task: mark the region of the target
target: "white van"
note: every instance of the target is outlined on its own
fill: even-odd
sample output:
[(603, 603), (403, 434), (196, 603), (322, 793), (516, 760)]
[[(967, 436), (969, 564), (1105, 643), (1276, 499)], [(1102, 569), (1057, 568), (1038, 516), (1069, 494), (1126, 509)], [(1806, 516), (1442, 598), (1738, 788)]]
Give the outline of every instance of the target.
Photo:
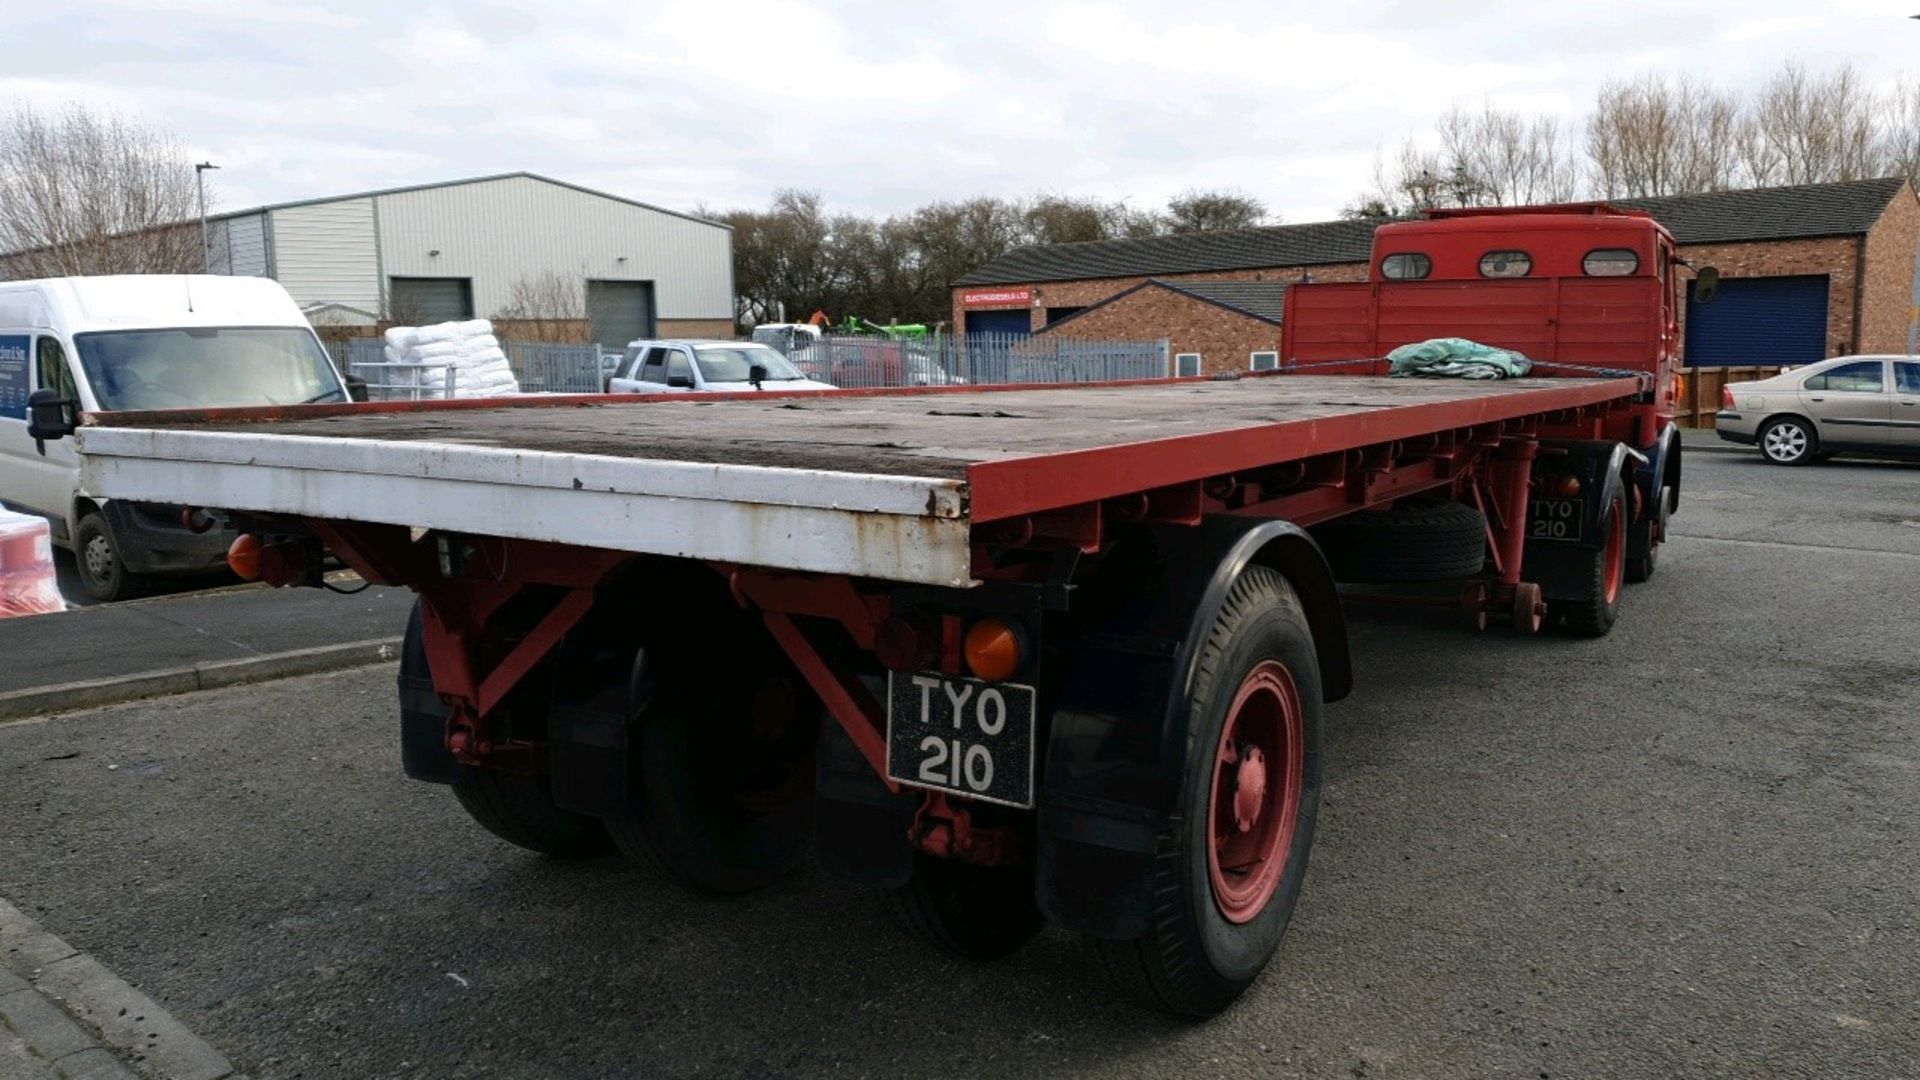
[(84, 277), (0, 282), (0, 504), (49, 518), (56, 544), (74, 551), (82, 586), (95, 599), (115, 599), (136, 589), (142, 575), (198, 571), (220, 564), (231, 537), (218, 530), (197, 534), (181, 522), (182, 508), (91, 499), (81, 491), (73, 440), (48, 440), (38, 447), (28, 433), (27, 400), (37, 390), (53, 390), (76, 412), (280, 405), (348, 401), (347, 388), (307, 320), (280, 284), (269, 279), (194, 275)]

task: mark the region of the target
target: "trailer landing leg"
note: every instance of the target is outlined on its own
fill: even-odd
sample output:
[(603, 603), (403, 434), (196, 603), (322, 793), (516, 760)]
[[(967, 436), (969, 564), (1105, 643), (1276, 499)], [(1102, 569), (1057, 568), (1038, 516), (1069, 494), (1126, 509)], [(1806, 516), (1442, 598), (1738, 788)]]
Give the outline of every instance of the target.
[(1460, 604), (1467, 623), (1477, 629), (1485, 629), (1489, 614), (1506, 614), (1517, 633), (1538, 633), (1545, 625), (1546, 605), (1543, 591), (1537, 583), (1522, 581), (1532, 468), (1539, 446), (1532, 437), (1511, 437), (1500, 440), (1486, 480), (1471, 485), (1472, 498), (1488, 518), (1489, 545), (1495, 569), (1495, 580), (1470, 582), (1463, 591)]

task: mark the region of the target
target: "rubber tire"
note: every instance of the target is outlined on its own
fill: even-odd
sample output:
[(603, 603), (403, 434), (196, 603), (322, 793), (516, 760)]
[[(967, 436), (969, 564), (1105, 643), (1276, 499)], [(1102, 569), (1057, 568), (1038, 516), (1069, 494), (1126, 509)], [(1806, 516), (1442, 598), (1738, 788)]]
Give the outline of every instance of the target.
[(951, 956), (974, 961), (994, 960), (1014, 952), (1040, 929), (1044, 921), (1035, 901), (1032, 867), (981, 867), (917, 853), (913, 876), (905, 886), (875, 890), (880, 907), (905, 931)]
[[(1550, 602), (1549, 617), (1557, 617), (1570, 632), (1578, 636), (1595, 638), (1605, 636), (1616, 622), (1625, 593), (1626, 567), (1622, 566), (1622, 585), (1610, 604), (1605, 597), (1607, 551), (1605, 545), (1588, 553), (1591, 557), (1583, 575), (1586, 595), (1577, 600)], [(1627, 513), (1624, 495), (1616, 495), (1604, 520), (1610, 524), (1613, 514)], [(1601, 526), (1603, 534), (1610, 528), (1609, 524)], [(1623, 563), (1625, 547), (1623, 543), (1622, 553)]]
[(1312, 530), (1338, 582), (1381, 584), (1460, 580), (1480, 574), (1486, 562), (1487, 519), (1479, 510), (1455, 501), (1411, 507), (1357, 511)]
[[(1757, 441), (1764, 460), (1771, 464), (1789, 467), (1805, 466), (1819, 459), (1821, 454), (1818, 437), (1810, 422), (1794, 416), (1784, 416), (1771, 419), (1760, 429)], [(1765, 450), (1766, 438), (1772, 430), (1784, 426), (1798, 427), (1806, 436), (1806, 448), (1798, 457), (1788, 460), (1780, 460)]]
[(496, 836), (519, 847), (553, 857), (567, 859), (593, 858), (610, 853), (614, 847), (599, 819), (559, 809), (553, 803), (544, 780), (456, 764), (452, 790), (460, 804), (476, 822)]
[[(1150, 932), (1136, 940), (1117, 942), (1094, 939), (1093, 947), (1107, 973), (1127, 996), (1146, 1006), (1191, 1018), (1211, 1017), (1232, 1003), (1255, 981), (1280, 944), (1302, 885), (1314, 832), (1320, 788), (1320, 719), (1322, 691), (1312, 633), (1296, 594), (1282, 575), (1265, 566), (1250, 566), (1235, 581), (1201, 649), (1194, 680), (1187, 741), (1187, 762), (1179, 811), (1158, 841), (1152, 892), (1155, 904)], [(1249, 672), (1267, 658), (1280, 661), (1289, 669), (1300, 696), (1305, 742), (1305, 757), (1300, 805), (1287, 865), (1267, 906), (1245, 924), (1228, 923), (1216, 906), (1209, 877), (1208, 805), (1217, 745), (1233, 698)]]
[[(792, 874), (811, 859), (814, 808), (811, 796), (817, 744), (824, 710), (757, 618), (741, 610), (723, 590), (654, 598), (679, 617), (655, 643), (642, 669), (652, 684), (635, 698), (646, 702), (630, 728), (636, 762), (630, 813), (604, 821), (615, 843), (628, 857), (697, 892), (724, 896), (755, 891)], [(756, 737), (749, 729), (757, 695), (777, 680), (793, 697), (793, 720), (773, 744), (794, 752), (774, 766), (743, 761), (738, 749)], [(768, 809), (744, 807), (728, 783), (769, 768), (788, 770), (770, 789), (795, 796)], [(734, 645), (723, 661), (701, 644), (724, 640)], [(774, 677), (753, 685), (739, 677), (742, 671), (765, 671)]]
[[(95, 511), (82, 516), (76, 527), (73, 547), (77, 576), (86, 595), (95, 601), (108, 602), (130, 598), (139, 594), (144, 583), (140, 576), (127, 571), (119, 553), (119, 545), (103, 513)], [(95, 537), (104, 539), (110, 552), (110, 573), (103, 579), (89, 572), (86, 550)]]

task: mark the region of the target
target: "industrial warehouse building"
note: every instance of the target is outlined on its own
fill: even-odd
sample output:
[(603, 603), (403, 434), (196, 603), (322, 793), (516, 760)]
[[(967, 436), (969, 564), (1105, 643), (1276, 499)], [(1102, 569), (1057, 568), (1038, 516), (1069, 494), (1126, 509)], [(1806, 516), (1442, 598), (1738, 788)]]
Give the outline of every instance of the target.
[[(1686, 309), (1683, 360), (1694, 367), (1793, 365), (1852, 352), (1905, 352), (1920, 233), (1920, 198), (1909, 181), (1888, 179), (1615, 201), (1615, 205), (1647, 210), (1671, 231), (1690, 265), (1719, 267), (1723, 282), (1713, 303)], [(1013, 251), (961, 279), (953, 292), (953, 324), (970, 332), (1030, 332), (1119, 339), (1168, 339), (1179, 374), (1213, 374), (1269, 367), (1278, 361), (1284, 289), (1300, 280), (1351, 281), (1366, 279), (1374, 222), (1338, 221), (1221, 232), (1034, 247)]]
[[(212, 272), (272, 277), (283, 285), (318, 327), (358, 327), (509, 315), (517, 293), (547, 292), (543, 310), (518, 312), (541, 323), (546, 337), (560, 324), (566, 339), (615, 345), (646, 336), (732, 336), (733, 293), (729, 226), (524, 172), (257, 207), (210, 218)], [(555, 281), (566, 285), (564, 302), (552, 296)]]

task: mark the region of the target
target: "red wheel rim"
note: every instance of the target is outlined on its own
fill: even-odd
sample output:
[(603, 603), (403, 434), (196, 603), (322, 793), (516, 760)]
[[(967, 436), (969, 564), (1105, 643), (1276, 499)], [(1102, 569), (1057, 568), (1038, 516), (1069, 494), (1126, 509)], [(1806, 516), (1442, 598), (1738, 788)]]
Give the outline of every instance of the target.
[(1304, 779), (1305, 753), (1304, 720), (1297, 689), (1288, 668), (1274, 660), (1262, 661), (1246, 677), (1231, 703), (1216, 751), (1211, 784), (1208, 820), (1208, 868), (1215, 904), (1229, 923), (1246, 923), (1258, 916), (1276, 891), (1290, 855)]
[(1616, 498), (1610, 507), (1611, 519), (1604, 556), (1605, 560), (1605, 602), (1610, 605), (1617, 599), (1624, 577), (1626, 538), (1626, 517), (1624, 501)]

